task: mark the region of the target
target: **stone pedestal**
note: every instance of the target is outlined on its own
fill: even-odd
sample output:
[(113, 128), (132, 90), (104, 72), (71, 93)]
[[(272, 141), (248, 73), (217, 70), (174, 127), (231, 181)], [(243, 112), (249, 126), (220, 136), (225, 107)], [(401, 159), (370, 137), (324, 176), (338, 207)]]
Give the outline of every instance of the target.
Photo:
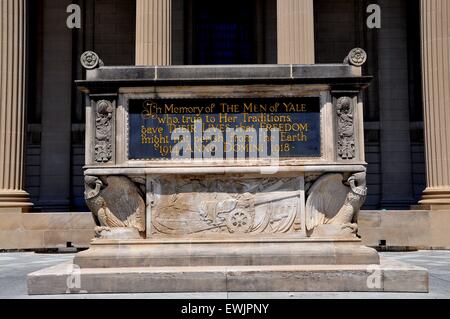
[(0, 35), (1, 43), (0, 50), (1, 54), (0, 63), (0, 185), (0, 208), (6, 208), (26, 210), (32, 205), (29, 200), (28, 193), (24, 191), (23, 184), (24, 152), (25, 118), (26, 103), (25, 98), (25, 86), (26, 38), (26, 0), (5, 0), (1, 2), (0, 15)]
[(450, 85), (450, 63), (448, 58), (450, 54), (450, 6), (446, 0), (421, 0), (422, 21), (422, 54), (424, 109), (424, 115), (427, 179), (427, 187), (420, 202), (423, 207), (433, 210), (450, 210), (450, 144), (448, 124), (450, 120), (450, 113), (447, 108), (450, 103), (450, 96), (448, 89)]

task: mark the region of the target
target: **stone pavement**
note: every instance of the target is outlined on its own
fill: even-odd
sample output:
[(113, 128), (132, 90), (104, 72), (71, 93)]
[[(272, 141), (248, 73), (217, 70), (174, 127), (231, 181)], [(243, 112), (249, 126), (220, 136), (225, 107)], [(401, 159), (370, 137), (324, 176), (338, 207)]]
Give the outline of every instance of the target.
[(382, 255), (400, 261), (427, 268), (430, 274), (430, 294), (380, 293), (262, 293), (191, 293), (157, 294), (101, 295), (28, 296), (26, 286), (26, 274), (73, 259), (73, 254), (39, 254), (30, 252), (22, 253), (0, 253), (0, 298), (74, 298), (78, 299), (111, 298), (129, 299), (134, 298), (157, 299), (246, 299), (263, 298), (280, 299), (295, 299), (299, 298), (306, 299), (310, 298), (315, 299), (366, 299), (387, 298), (391, 299), (402, 298), (450, 298), (450, 251), (420, 251), (416, 252), (394, 253), (382, 253)]

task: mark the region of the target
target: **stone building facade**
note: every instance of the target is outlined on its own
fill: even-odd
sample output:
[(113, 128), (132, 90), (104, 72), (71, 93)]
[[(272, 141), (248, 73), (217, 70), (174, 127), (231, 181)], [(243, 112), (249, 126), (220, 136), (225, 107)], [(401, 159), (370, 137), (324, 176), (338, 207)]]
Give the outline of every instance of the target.
[[(450, 141), (448, 125), (450, 118), (448, 107), (450, 103), (449, 36), (450, 3), (446, 0), (261, 0), (215, 2), (203, 0), (1, 0), (0, 15), (1, 58), (0, 177), (0, 206), (2, 210), (16, 209), (37, 212), (86, 212), (82, 171), (84, 160), (84, 97), (75, 87), (74, 80), (85, 77), (79, 59), (83, 51), (92, 50), (99, 54), (106, 65), (294, 64), (339, 63), (353, 47), (361, 47), (367, 51), (369, 58), (363, 74), (374, 75), (374, 80), (365, 97), (365, 135), (369, 193), (365, 209), (409, 209), (420, 202), (422, 208), (435, 210), (450, 209)], [(76, 3), (81, 9), (81, 28), (68, 29), (66, 22), (69, 15), (67, 7)], [(381, 10), (381, 28), (368, 28), (366, 21), (370, 14), (366, 9), (375, 3)]]

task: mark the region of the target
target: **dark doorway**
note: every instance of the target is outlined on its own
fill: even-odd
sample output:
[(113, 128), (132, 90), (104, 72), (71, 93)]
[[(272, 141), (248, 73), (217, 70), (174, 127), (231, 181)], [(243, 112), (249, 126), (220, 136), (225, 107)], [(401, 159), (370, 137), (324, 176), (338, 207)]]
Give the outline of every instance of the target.
[(192, 60), (193, 64), (249, 64), (257, 63), (256, 44), (256, 29), (255, 25), (256, 15), (256, 0), (232, 0), (222, 1), (200, 0), (192, 0)]

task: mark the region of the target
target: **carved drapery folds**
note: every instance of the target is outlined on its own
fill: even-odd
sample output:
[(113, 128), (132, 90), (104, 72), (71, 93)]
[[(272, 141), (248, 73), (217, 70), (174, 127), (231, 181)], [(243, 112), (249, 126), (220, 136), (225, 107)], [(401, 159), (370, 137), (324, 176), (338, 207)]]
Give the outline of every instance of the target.
[(352, 175), (347, 179), (341, 174), (327, 174), (320, 177), (311, 187), (308, 192), (308, 198), (306, 204), (306, 229), (318, 236), (325, 236), (356, 235), (357, 231), (357, 219), (359, 211), (367, 196), (366, 177), (366, 172), (360, 172)]
[(112, 160), (112, 150), (113, 128), (113, 115), (114, 111), (113, 104), (109, 101), (105, 100), (101, 100), (97, 102), (96, 108), (95, 131), (95, 161), (101, 163), (106, 163)]
[(87, 205), (93, 214), (97, 225), (96, 232), (99, 237), (107, 238), (124, 236), (128, 238), (133, 237), (140, 238), (145, 231), (145, 206), (144, 195), (139, 187), (127, 177), (121, 176), (103, 176), (99, 177), (95, 176), (85, 176), (85, 197)]
[(336, 104), (337, 120), (337, 137), (338, 155), (340, 159), (345, 160), (350, 160), (355, 158), (356, 151), (355, 140), (354, 108), (352, 100), (350, 97), (345, 96), (338, 99)]

